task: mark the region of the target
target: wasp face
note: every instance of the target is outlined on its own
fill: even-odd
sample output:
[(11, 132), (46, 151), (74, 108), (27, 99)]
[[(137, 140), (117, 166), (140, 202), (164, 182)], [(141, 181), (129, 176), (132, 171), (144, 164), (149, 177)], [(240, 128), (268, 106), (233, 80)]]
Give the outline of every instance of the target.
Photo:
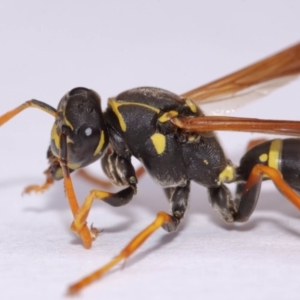
[(101, 100), (99, 96), (95, 91), (80, 87), (72, 90), (62, 98), (58, 106), (58, 116), (52, 130), (52, 137), (51, 144), (54, 155), (59, 156), (59, 151), (60, 147), (59, 142), (59, 136), (61, 132), (65, 132), (67, 136), (68, 148), (68, 159), (70, 167), (73, 169), (87, 165), (99, 158), (105, 149), (108, 143), (108, 136), (101, 109)]

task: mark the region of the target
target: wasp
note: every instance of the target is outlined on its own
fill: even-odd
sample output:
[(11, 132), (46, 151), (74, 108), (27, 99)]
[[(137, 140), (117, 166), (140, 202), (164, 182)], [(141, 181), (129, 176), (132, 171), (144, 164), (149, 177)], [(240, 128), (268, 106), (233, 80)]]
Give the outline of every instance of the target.
[[(300, 139), (277, 139), (260, 143), (248, 150), (241, 160), (239, 166), (234, 166), (226, 156), (214, 132), (220, 130), (259, 132), (296, 136), (300, 135), (300, 121), (263, 120), (248, 118), (237, 118), (222, 116), (205, 116), (198, 104), (230, 101), (236, 97), (241, 102), (262, 90), (270, 90), (295, 78), (300, 72), (300, 43), (279, 53), (234, 73), (179, 96), (163, 89), (148, 87), (142, 87), (129, 90), (109, 99), (106, 111), (101, 111), (101, 98), (95, 91), (82, 87), (73, 89), (63, 96), (56, 109), (41, 101), (32, 99), (0, 117), (1, 126), (26, 108), (33, 107), (42, 110), (55, 118), (51, 133), (51, 139), (47, 154), (49, 166), (45, 172), (46, 178), (45, 184), (28, 186), (24, 192), (41, 192), (46, 190), (57, 180), (63, 179), (68, 200), (74, 219), (70, 228), (81, 238), (84, 247), (89, 248), (99, 232), (96, 228), (87, 226), (87, 218), (94, 200), (101, 200), (112, 206), (124, 206), (137, 194), (138, 176), (131, 162), (131, 157), (136, 157), (151, 176), (164, 190), (170, 205), (170, 213), (159, 212), (153, 223), (142, 231), (109, 263), (70, 287), (69, 292), (74, 293), (100, 277), (118, 263), (128, 258), (153, 233), (161, 227), (168, 232), (175, 232), (185, 215), (189, 203), (190, 183), (193, 181), (207, 188), (209, 201), (213, 207), (225, 221), (229, 223), (246, 221), (254, 210), (258, 199), (262, 181), (268, 179), (273, 180), (278, 189), (294, 204), (300, 209), (300, 198), (296, 192), (300, 192), (298, 158), (297, 150), (300, 145)], [(72, 185), (71, 173), (101, 159), (103, 171), (113, 183), (124, 188), (115, 193), (96, 189), (91, 191), (80, 207)], [(225, 184), (237, 182), (237, 193), (233, 196)]]

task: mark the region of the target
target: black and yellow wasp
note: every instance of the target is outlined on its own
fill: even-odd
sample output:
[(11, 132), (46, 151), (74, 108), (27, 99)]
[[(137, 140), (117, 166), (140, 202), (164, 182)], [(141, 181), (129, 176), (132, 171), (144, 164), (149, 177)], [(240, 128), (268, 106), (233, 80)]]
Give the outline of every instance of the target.
[[(163, 89), (144, 87), (128, 90), (109, 100), (107, 109), (102, 113), (100, 97), (95, 91), (81, 87), (76, 88), (67, 93), (60, 101), (57, 109), (43, 102), (32, 99), (0, 117), (0, 126), (28, 107), (38, 108), (52, 115), (56, 119), (51, 131), (51, 143), (47, 153), (49, 167), (46, 171), (46, 182), (41, 186), (32, 185), (26, 188), (25, 192), (38, 192), (46, 190), (55, 180), (63, 179), (67, 196), (74, 219), (71, 228), (82, 240), (84, 246), (89, 249), (98, 232), (94, 227), (88, 228), (86, 221), (92, 204), (94, 200), (101, 200), (113, 206), (121, 206), (127, 204), (137, 192), (138, 177), (131, 161), (132, 156), (137, 158), (151, 176), (164, 190), (170, 204), (171, 213), (159, 212), (154, 222), (141, 232), (108, 264), (70, 287), (69, 292), (74, 293), (101, 276), (120, 261), (127, 258), (156, 230), (161, 227), (170, 232), (175, 231), (184, 217), (189, 200), (190, 182), (193, 181), (207, 188), (210, 202), (226, 222), (242, 222), (247, 220), (255, 208), (263, 179), (272, 179), (280, 191), (300, 209), (300, 198), (294, 190), (300, 191), (300, 159), (299, 155), (300, 139), (279, 139), (258, 143), (245, 154), (237, 167), (227, 158), (214, 133), (215, 130), (225, 130), (259, 132), (298, 136), (300, 132), (300, 122), (287, 121), (205, 116), (197, 104), (221, 101), (230, 101), (234, 98), (245, 99), (262, 88), (269, 90), (273, 87), (286, 83), (300, 73), (300, 43), (279, 53), (230, 75), (179, 96)], [(126, 187), (115, 194), (100, 190), (92, 190), (86, 198), (82, 206), (78, 205), (69, 173), (88, 165), (101, 158), (104, 171), (114, 184)], [(238, 182), (236, 195), (232, 196), (225, 184), (233, 182)]]

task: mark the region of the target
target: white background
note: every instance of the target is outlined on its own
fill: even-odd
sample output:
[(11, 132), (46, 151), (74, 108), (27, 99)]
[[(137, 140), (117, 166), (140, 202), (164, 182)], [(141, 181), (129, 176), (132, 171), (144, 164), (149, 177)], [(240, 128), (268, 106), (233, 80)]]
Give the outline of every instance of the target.
[[(130, 88), (144, 85), (161, 87), (179, 94), (245, 66), (300, 41), (300, 1), (266, 1), (97, 1), (15, 1), (1, 0), (0, 8), (0, 115), (29, 99), (34, 98), (56, 106), (61, 97), (74, 86), (85, 86), (97, 90), (104, 99)], [(271, 183), (264, 183), (258, 207), (248, 223), (230, 226), (225, 224), (209, 206), (205, 189), (196, 185), (192, 185), (191, 206), (178, 233), (167, 235), (162, 229), (155, 233), (133, 257), (128, 260), (124, 269), (118, 267), (101, 280), (82, 291), (81, 299), (254, 299), (300, 299), (300, 213), (278, 193)], [(114, 208), (100, 202), (95, 204), (88, 220), (105, 232), (95, 241), (91, 250), (85, 250), (78, 239), (69, 230), (72, 217), (65, 198), (62, 182), (58, 182), (44, 195), (20, 196), (25, 185), (44, 182), (43, 171), (47, 166), (46, 155), (53, 119), (41, 111), (28, 109), (3, 126), (0, 131), (0, 157), (1, 161), (0, 182), (0, 299), (64, 299), (67, 286), (107, 262), (136, 234), (153, 220), (158, 211), (169, 209), (160, 187), (154, 184), (147, 175), (140, 180), (138, 195), (126, 207)], [(299, 119), (300, 81), (298, 80), (265, 98), (237, 111), (235, 115), (279, 119)], [(219, 135), (228, 156), (236, 163), (242, 155), (248, 140), (262, 135), (230, 133)], [(93, 186), (73, 176), (78, 200), (82, 201)], [(99, 164), (95, 163), (90, 169), (95, 174), (101, 174)]]

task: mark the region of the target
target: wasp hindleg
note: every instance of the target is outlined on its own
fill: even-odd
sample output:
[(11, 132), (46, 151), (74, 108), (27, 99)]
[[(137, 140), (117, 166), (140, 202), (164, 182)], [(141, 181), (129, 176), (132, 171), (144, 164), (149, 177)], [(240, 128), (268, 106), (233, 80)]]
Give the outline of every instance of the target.
[(249, 218), (254, 210), (257, 203), (261, 187), (261, 184), (263, 180), (271, 179), (274, 183), (279, 191), (298, 208), (300, 209), (300, 196), (296, 193), (300, 191), (300, 183), (299, 179), (300, 175), (300, 155), (298, 150), (300, 145), (300, 139), (276, 139), (260, 143), (248, 150), (241, 160), (240, 165), (237, 169), (237, 180), (239, 181), (236, 194), (237, 200), (240, 202), (239, 207), (239, 211), (236, 216), (236, 221), (244, 222)]

